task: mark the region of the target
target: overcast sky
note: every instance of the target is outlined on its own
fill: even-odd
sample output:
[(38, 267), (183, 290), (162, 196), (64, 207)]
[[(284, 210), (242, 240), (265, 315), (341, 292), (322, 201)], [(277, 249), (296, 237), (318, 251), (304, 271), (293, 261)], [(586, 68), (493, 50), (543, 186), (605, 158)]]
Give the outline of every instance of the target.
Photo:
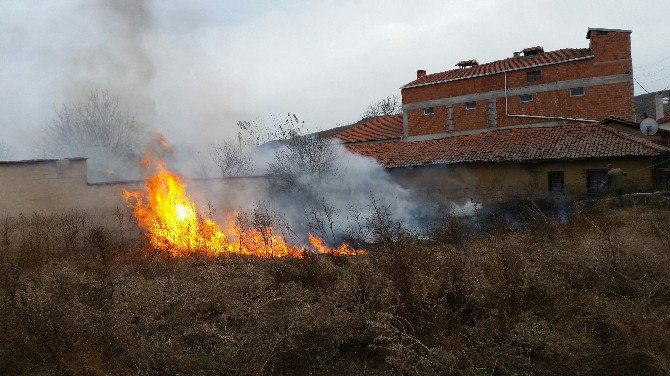
[[(355, 121), (370, 102), (399, 92), (399, 87), (415, 78), (416, 69), (425, 69), (430, 73), (451, 69), (460, 60), (476, 58), (480, 63), (504, 58), (528, 46), (542, 45), (546, 50), (588, 47), (587, 27), (631, 29), (634, 67), (637, 80), (650, 92), (670, 87), (670, 1), (544, 1), (540, 0), (524, 1), (295, 1), (133, 0), (1, 0), (0, 11), (0, 138), (20, 151), (29, 150), (32, 138), (64, 102), (74, 101), (93, 88), (107, 89), (120, 96), (133, 113), (177, 144), (206, 145), (234, 132), (236, 120), (261, 118), (295, 112), (313, 131)], [(636, 94), (645, 92), (636, 84)]]

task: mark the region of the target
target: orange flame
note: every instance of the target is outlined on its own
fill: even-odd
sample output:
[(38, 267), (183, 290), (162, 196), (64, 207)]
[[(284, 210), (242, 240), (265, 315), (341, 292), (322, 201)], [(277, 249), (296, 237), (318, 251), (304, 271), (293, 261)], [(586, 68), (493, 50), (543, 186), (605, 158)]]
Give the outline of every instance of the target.
[(335, 256), (352, 255), (365, 253), (361, 250), (357, 250), (353, 248), (347, 243), (342, 243), (340, 247), (336, 248), (332, 248), (327, 246), (324, 240), (314, 235), (310, 231), (309, 236), (310, 243), (319, 253), (330, 254)]
[[(186, 192), (186, 188), (178, 175), (170, 172), (161, 161), (155, 161), (157, 172), (147, 180), (144, 190), (123, 191), (124, 197), (141, 227), (145, 230), (151, 244), (156, 248), (176, 256), (184, 256), (195, 253), (200, 253), (210, 256), (236, 254), (267, 258), (280, 257), (304, 257), (309, 251), (304, 248), (294, 247), (290, 245), (270, 227), (243, 231), (232, 219), (227, 227), (228, 237), (214, 221), (199, 214), (194, 203)], [(318, 253), (330, 254), (339, 256), (360, 254), (364, 251), (354, 249), (346, 243), (335, 249), (329, 248), (323, 240), (310, 233), (309, 238), (314, 251)]]

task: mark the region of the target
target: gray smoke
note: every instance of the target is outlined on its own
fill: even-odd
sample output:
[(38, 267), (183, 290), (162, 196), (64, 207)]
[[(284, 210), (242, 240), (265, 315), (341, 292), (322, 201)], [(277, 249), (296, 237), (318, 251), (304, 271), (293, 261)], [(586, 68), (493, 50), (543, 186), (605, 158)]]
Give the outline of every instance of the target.
[[(118, 97), (120, 107), (135, 119), (140, 130), (137, 134), (138, 142), (143, 142), (144, 133), (150, 130), (162, 133), (183, 152), (183, 160), (190, 161), (213, 140), (228, 134), (234, 119), (245, 114), (229, 110), (229, 79), (215, 56), (211, 54), (211, 42), (202, 28), (206, 11), (196, 5), (137, 0), (63, 0), (55, 2), (15, 2), (1, 6), (3, 26), (0, 30), (0, 52), (3, 56), (3, 68), (0, 72), (0, 108), (3, 115), (0, 121), (0, 140), (16, 151), (9, 157), (19, 159), (51, 157), (88, 157), (93, 160), (109, 160), (103, 152), (97, 155), (94, 147), (77, 149), (54, 155), (32, 146), (44, 135), (43, 128), (56, 119), (63, 105), (69, 106), (86, 100), (91, 92), (109, 92), (111, 96)], [(133, 178), (132, 167), (112, 163), (106, 167), (120, 172), (115, 178)]]
[[(458, 215), (472, 214), (473, 207), (471, 201), (454, 202), (443, 196), (426, 194), (413, 184), (402, 185), (376, 160), (350, 152), (338, 141), (320, 139), (316, 136), (311, 135), (263, 145), (252, 154), (253, 167), (249, 175), (266, 175), (266, 180), (261, 190), (255, 188), (247, 195), (236, 192), (229, 192), (235, 203), (228, 209), (245, 211), (258, 215), (258, 211), (271, 214), (277, 221), (276, 228), (288, 228), (290, 233), (304, 243), (310, 231), (336, 245), (352, 235), (366, 241), (373, 239), (372, 228), (373, 222), (383, 219), (388, 224), (400, 225), (402, 229), (418, 233), (424, 232), (430, 223), (449, 212)], [(463, 186), (470, 183), (466, 177), (461, 177)], [(452, 185), (462, 183), (443, 181)]]

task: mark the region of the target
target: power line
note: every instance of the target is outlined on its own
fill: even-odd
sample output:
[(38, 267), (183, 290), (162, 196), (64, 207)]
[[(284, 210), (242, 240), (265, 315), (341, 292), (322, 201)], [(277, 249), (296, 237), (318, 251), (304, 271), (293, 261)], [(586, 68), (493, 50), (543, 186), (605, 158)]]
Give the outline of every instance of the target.
[(637, 70), (645, 70), (658, 64), (664, 62), (668, 60), (670, 60), (670, 55), (659, 60), (649, 64), (635, 68)]
[(646, 77), (655, 75), (661, 72), (662, 72), (667, 69), (670, 68), (670, 65), (668, 65), (664, 67), (651, 72), (643, 73), (642, 76)]
[(647, 93), (649, 94), (650, 93), (645, 87), (641, 85), (637, 79), (633, 77), (634, 81)]
[(652, 78), (645, 78), (637, 76), (641, 79), (641, 82), (643, 82), (647, 85), (648, 85), (659, 82), (660, 81), (666, 81), (670, 79), (670, 72), (669, 72), (665, 74), (656, 78), (650, 77)]

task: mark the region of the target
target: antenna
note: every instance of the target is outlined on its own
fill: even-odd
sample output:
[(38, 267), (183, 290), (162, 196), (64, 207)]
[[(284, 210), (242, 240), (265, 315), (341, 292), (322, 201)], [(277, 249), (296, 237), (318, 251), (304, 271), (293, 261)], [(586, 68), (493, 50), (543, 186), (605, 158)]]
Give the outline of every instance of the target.
[(654, 120), (650, 118), (645, 118), (640, 124), (640, 129), (643, 134), (647, 136), (651, 136), (655, 134), (658, 130), (658, 123)]

